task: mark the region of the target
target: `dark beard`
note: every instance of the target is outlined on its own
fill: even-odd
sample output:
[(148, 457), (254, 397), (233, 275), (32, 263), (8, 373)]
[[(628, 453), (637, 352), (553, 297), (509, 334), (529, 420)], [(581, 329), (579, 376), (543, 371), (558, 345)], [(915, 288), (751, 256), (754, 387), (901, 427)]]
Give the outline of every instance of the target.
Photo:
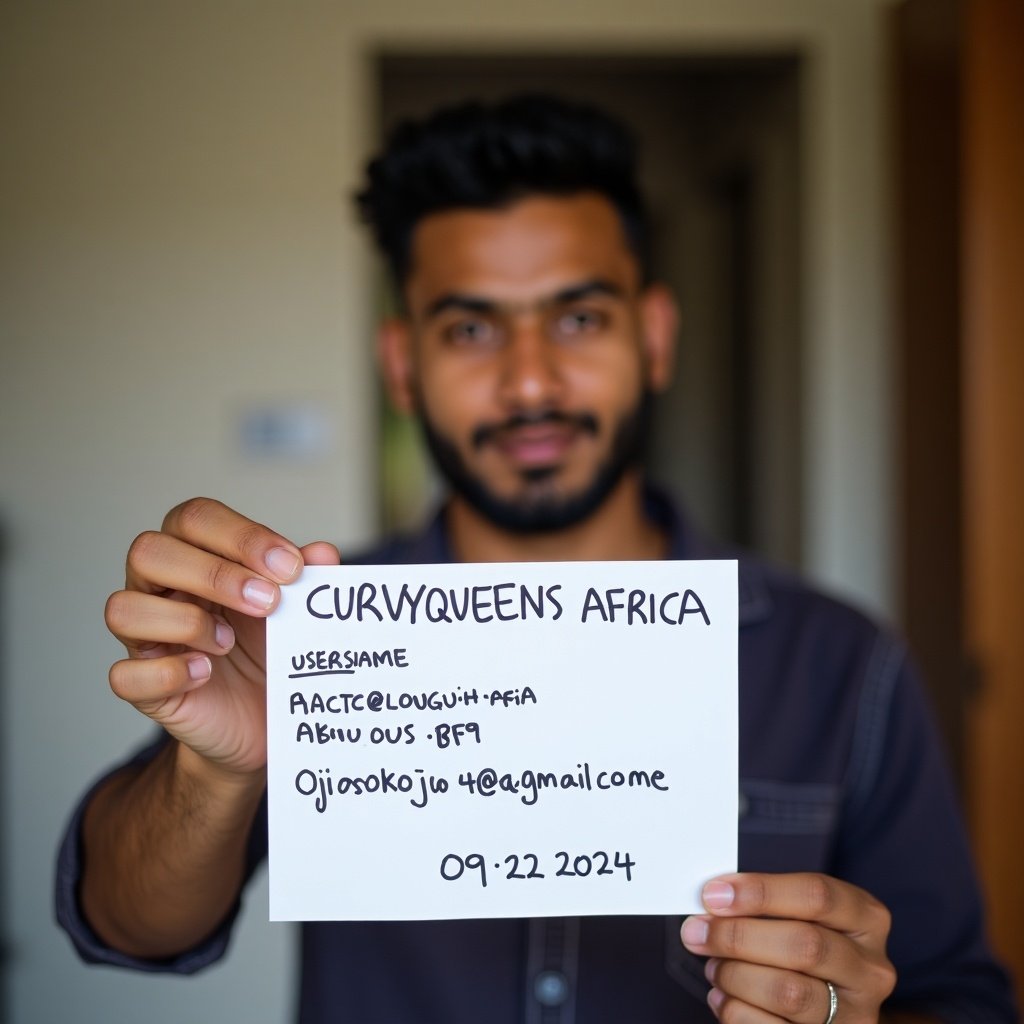
[[(645, 389), (635, 407), (616, 424), (609, 455), (590, 483), (577, 493), (563, 496), (542, 492), (540, 485), (557, 473), (552, 469), (527, 470), (522, 475), (524, 479), (537, 485), (538, 493), (507, 499), (494, 494), (484, 483), (470, 472), (455, 445), (433, 428), (420, 403), (420, 421), (425, 441), (435, 463), (452, 490), (495, 526), (517, 534), (535, 534), (561, 531), (576, 525), (591, 516), (606, 500), (628, 470), (640, 463), (645, 448), (651, 412), (651, 393)], [(598, 430), (596, 418), (585, 414), (578, 417), (553, 412), (531, 417), (514, 417), (506, 423), (476, 431), (473, 440), (475, 446), (485, 443), (493, 433), (524, 423), (571, 422), (579, 428), (596, 434)]]

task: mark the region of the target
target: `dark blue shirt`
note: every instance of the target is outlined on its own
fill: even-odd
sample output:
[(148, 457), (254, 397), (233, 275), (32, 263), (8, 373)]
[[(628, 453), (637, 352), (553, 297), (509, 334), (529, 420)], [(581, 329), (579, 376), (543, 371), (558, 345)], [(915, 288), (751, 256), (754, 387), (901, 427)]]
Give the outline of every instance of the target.
[[(741, 554), (739, 568), (740, 801), (739, 870), (824, 872), (863, 887), (887, 905), (894, 917), (888, 952), (899, 973), (893, 1004), (964, 1024), (1009, 1024), (1017, 1019), (1008, 979), (986, 946), (979, 892), (936, 729), (902, 642), (850, 608), (817, 593), (792, 576)], [(653, 1024), (715, 1020), (707, 1007), (703, 963), (679, 943), (680, 918), (588, 917), (395, 923), (306, 923), (302, 930), (300, 1022), (491, 1024), (565, 1024), (608, 1021)], [(83, 959), (144, 970), (189, 973), (217, 960), (227, 948), (234, 915), (203, 945), (167, 962), (140, 961), (103, 946), (83, 917), (77, 900), (81, 817), (88, 793), (69, 824), (58, 862), (57, 914)], [(357, 560), (366, 564), (415, 564), (453, 561), (440, 516), (422, 536), (390, 543)], [(666, 501), (652, 495), (648, 511), (672, 537), (669, 557), (677, 559), (736, 557), (687, 529)], [(266, 811), (258, 817), (249, 848), (250, 873), (266, 853)], [(139, 761), (154, 755), (160, 740), (137, 755)]]

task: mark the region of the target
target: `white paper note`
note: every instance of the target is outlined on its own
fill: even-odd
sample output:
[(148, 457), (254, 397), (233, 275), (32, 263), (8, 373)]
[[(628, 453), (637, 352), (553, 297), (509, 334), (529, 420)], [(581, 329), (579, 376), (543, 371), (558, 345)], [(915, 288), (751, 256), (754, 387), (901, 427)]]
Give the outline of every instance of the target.
[(284, 593), (267, 631), (270, 915), (272, 920), (393, 920), (618, 914), (684, 914), (700, 911), (699, 888), (710, 876), (737, 869), (737, 573), (735, 561), (309, 567)]

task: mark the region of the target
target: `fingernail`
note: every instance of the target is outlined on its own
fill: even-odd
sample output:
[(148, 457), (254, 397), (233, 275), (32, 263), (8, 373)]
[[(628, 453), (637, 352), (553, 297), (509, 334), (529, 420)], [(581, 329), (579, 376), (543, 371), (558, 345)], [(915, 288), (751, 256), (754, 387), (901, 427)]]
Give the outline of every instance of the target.
[(261, 611), (267, 611), (274, 602), (276, 595), (276, 589), (272, 583), (259, 579), (251, 579), (242, 587), (243, 598), (247, 603)]
[(190, 679), (197, 682), (205, 680), (209, 678), (212, 672), (212, 663), (209, 657), (202, 655), (196, 655), (188, 659), (187, 664), (187, 668)]
[(732, 905), (735, 898), (735, 890), (729, 883), (718, 881), (711, 881), (704, 886), (702, 896), (705, 906), (710, 909), (723, 909)]
[(724, 993), (720, 990), (713, 988), (708, 993), (707, 1001), (712, 1010), (717, 1012), (721, 1006), (725, 997)]
[(709, 929), (707, 920), (701, 917), (691, 916), (683, 924), (681, 935), (683, 943), (688, 947), (701, 946), (705, 945), (708, 939)]
[(215, 639), (218, 646), (224, 650), (228, 650), (233, 646), (235, 637), (232, 629), (227, 623), (218, 621), (215, 626)]
[(714, 984), (714, 976), (719, 962), (718, 958), (711, 957), (706, 961), (704, 971), (704, 975), (709, 984)]
[(265, 563), (267, 567), (274, 576), (283, 581), (290, 581), (298, 572), (301, 561), (300, 557), (290, 550), (279, 547), (274, 547), (265, 555)]

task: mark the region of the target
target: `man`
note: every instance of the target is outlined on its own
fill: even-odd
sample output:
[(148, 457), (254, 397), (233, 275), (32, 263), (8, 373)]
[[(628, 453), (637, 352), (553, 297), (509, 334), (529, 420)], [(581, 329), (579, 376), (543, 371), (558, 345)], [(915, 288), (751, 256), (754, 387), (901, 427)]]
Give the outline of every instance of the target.
[[(899, 643), (847, 609), (750, 560), (742, 560), (740, 585), (741, 767), (744, 812), (740, 827), (740, 874), (708, 881), (703, 897), (707, 913), (682, 922), (644, 918), (305, 925), (303, 929), (302, 1021), (595, 1021), (864, 1022), (885, 1019), (1008, 1021), (1015, 1019), (1006, 979), (985, 948), (976, 887), (931, 726)], [(634, 180), (632, 148), (620, 127), (595, 111), (535, 97), (491, 107), (462, 106), (400, 129), (371, 169), (361, 205), (391, 263), (405, 312), (379, 330), (380, 361), (390, 396), (400, 409), (416, 414), (452, 492), (439, 518), (420, 538), (390, 543), (365, 560), (400, 562), (709, 557), (715, 554), (643, 480), (637, 461), (651, 395), (666, 387), (672, 372), (675, 312), (669, 292), (649, 277), (643, 207)], [(92, 791), (68, 830), (58, 878), (59, 914), (86, 958), (148, 969), (192, 971), (222, 954), (244, 882), (265, 848), (265, 734), (263, 621), (304, 564), (336, 564), (340, 554), (328, 543), (300, 546), (217, 502), (197, 498), (170, 511), (160, 532), (143, 533), (128, 551), (126, 588), (109, 598), (106, 621), (130, 655), (111, 668), (112, 689), (164, 728), (164, 738)]]

